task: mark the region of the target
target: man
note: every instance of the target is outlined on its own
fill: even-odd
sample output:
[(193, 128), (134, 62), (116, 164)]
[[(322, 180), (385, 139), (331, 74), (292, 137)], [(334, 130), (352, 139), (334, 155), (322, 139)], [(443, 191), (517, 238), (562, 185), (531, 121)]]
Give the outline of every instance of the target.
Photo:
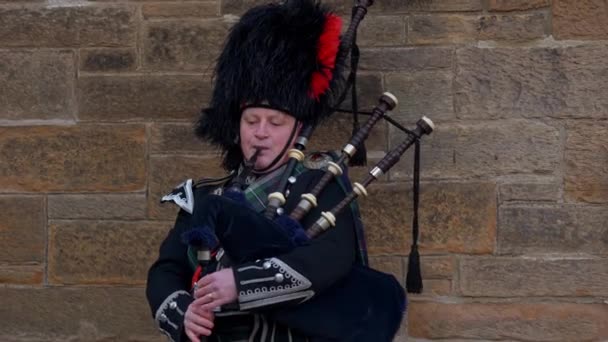
[[(273, 191), (287, 160), (286, 150), (291, 146), (303, 125), (315, 125), (328, 113), (332, 97), (332, 86), (342, 80), (339, 72), (342, 61), (336, 61), (341, 23), (339, 18), (312, 0), (291, 0), (283, 3), (258, 6), (248, 11), (233, 28), (217, 64), (214, 91), (210, 106), (203, 111), (197, 127), (197, 135), (221, 147), (224, 153), (224, 166), (232, 175), (217, 181), (207, 180), (195, 185), (187, 181), (163, 199), (178, 204), (181, 208), (174, 226), (161, 246), (158, 259), (150, 268), (147, 286), (147, 295), (152, 311), (161, 331), (173, 341), (191, 340), (198, 341), (205, 335), (211, 341), (307, 341), (313, 338), (278, 321), (277, 316), (325, 292), (345, 276), (355, 263), (364, 263), (365, 255), (360, 252), (357, 207), (339, 214), (336, 226), (320, 237), (286, 252), (262, 259), (250, 260), (236, 264), (220, 249), (199, 280), (195, 279), (195, 290), (191, 292), (195, 267), (188, 247), (182, 241), (183, 234), (195, 228), (197, 215), (204, 211), (210, 194), (221, 194), (237, 180), (243, 181), (244, 195), (248, 206), (259, 212), (265, 211), (266, 194)], [(291, 186), (284, 209), (288, 213), (294, 208), (301, 194), (310, 191), (324, 173), (321, 169), (329, 159), (326, 155), (319, 155), (295, 167), (296, 182)], [(345, 185), (334, 179), (323, 193), (317, 208), (328, 210), (345, 196)], [(256, 154), (252, 173), (244, 177), (243, 161), (250, 159)], [(321, 209), (315, 208), (301, 225), (306, 228), (319, 216)]]

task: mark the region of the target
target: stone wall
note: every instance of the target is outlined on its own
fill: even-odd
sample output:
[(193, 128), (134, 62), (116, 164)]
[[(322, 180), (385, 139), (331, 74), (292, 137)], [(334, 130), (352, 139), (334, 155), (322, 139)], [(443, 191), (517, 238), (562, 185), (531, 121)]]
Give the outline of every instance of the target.
[[(401, 102), (393, 117), (408, 126), (425, 114), (437, 123), (437, 131), (423, 143), (422, 163), (421, 248), (425, 294), (412, 295), (408, 317), (397, 340), (408, 340), (593, 341), (608, 340), (608, 87), (608, 3), (603, 0), (434, 0), (429, 4), (414, 7), (403, 0), (376, 0), (358, 36), (362, 51), (360, 78), (361, 104), (370, 108), (384, 89), (395, 93)], [(257, 0), (162, 1), (0, 0), (0, 208), (0, 341), (163, 341), (153, 326), (143, 292), (146, 272), (174, 218), (175, 209), (158, 206), (159, 196), (186, 178), (222, 175), (215, 150), (191, 137), (192, 120), (209, 97), (212, 63), (232, 22)], [(386, 178), (373, 186), (373, 194), (362, 203), (372, 264), (404, 281), (411, 234), (411, 152)], [(339, 130), (351, 123), (346, 115), (338, 115), (316, 136), (314, 148), (338, 147), (350, 134)], [(403, 137), (396, 130), (381, 124), (367, 145), (372, 162)], [(333, 0), (346, 18), (351, 1)], [(355, 179), (365, 170), (355, 169)]]

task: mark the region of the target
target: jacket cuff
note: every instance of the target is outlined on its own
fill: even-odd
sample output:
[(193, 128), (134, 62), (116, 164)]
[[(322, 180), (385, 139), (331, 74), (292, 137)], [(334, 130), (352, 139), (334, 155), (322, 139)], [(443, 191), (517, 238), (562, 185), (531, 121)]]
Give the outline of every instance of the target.
[(156, 312), (155, 316), (155, 320), (161, 332), (169, 337), (171, 342), (178, 342), (182, 340), (184, 319), (185, 312), (192, 301), (194, 300), (188, 292), (181, 290), (174, 292), (166, 298)]
[(238, 298), (240, 310), (246, 310), (271, 306), (277, 304), (296, 303), (300, 303), (311, 298), (315, 294), (311, 288), (312, 284), (308, 279), (281, 260), (277, 258), (270, 258), (244, 264), (233, 268), (238, 294)]

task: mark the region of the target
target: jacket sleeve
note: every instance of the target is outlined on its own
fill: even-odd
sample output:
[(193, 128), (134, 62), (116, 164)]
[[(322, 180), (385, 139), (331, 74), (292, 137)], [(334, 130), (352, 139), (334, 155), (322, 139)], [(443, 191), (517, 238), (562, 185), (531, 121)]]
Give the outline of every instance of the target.
[(181, 234), (189, 228), (190, 214), (180, 209), (174, 228), (170, 230), (167, 236), (160, 246), (159, 256), (149, 270), (146, 288), (146, 295), (154, 318), (161, 332), (168, 336), (172, 342), (186, 341), (183, 326), (185, 312), (193, 299), (189, 291), (193, 272), (190, 266), (187, 253), (187, 247), (181, 241)]
[[(353, 213), (346, 208), (337, 217), (336, 227), (331, 228), (320, 236), (286, 254), (233, 266), (238, 294), (239, 305), (241, 310), (267, 309), (273, 307), (297, 304), (307, 300), (322, 292), (347, 274), (355, 261), (356, 249), (356, 237)], [(319, 217), (321, 211), (328, 211), (346, 196), (339, 184), (334, 179), (324, 190), (318, 201), (318, 206), (307, 215), (303, 222), (303, 227), (307, 228)], [(299, 202), (300, 194), (306, 192), (314, 186), (322, 173), (316, 170), (311, 172), (313, 177), (297, 177), (305, 179), (297, 181), (285, 207), (287, 213)]]

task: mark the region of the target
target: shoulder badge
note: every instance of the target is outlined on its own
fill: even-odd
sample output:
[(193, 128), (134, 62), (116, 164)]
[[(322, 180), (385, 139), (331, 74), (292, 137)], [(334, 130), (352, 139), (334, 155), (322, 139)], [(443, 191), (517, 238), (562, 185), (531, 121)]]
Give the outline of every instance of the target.
[(326, 152), (314, 152), (307, 155), (303, 161), (304, 166), (309, 169), (322, 169), (327, 168), (329, 162), (334, 161), (332, 155)]
[(192, 187), (193, 182), (192, 179), (188, 179), (175, 188), (172, 192), (162, 197), (160, 203), (173, 202), (181, 208), (191, 214), (193, 213), (194, 203), (194, 199)]

